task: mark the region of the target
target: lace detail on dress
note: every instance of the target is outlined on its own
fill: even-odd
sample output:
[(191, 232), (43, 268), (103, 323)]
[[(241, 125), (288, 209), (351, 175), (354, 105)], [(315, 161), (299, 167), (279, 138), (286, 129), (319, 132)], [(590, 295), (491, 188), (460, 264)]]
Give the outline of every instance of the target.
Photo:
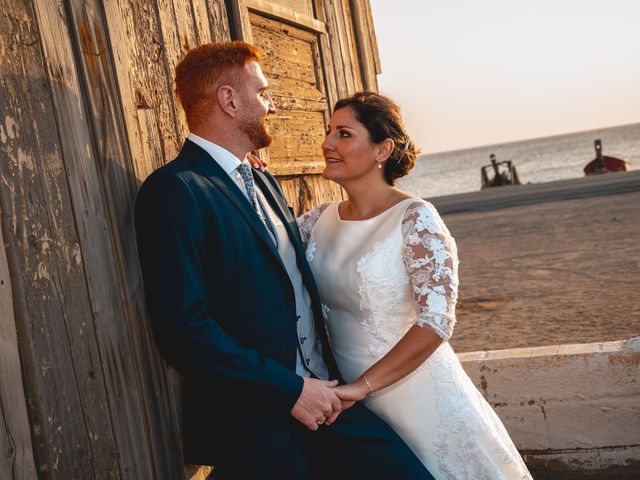
[[(452, 362), (450, 358), (455, 353), (447, 351), (451, 347), (445, 343), (430, 358), (431, 371), (436, 393), (436, 405), (440, 418), (438, 424), (437, 440), (433, 441), (440, 474), (448, 480), (470, 479), (477, 480), (493, 480), (497, 478), (532, 479), (519, 454), (511, 442), (503, 442), (508, 436), (497, 416), (486, 402), (467, 376), (459, 362)], [(503, 472), (501, 477), (497, 472)]]
[(313, 239), (313, 227), (320, 216), (330, 204), (327, 202), (316, 207), (296, 218), (296, 221), (300, 232), (307, 261), (308, 262), (312, 262), (316, 249), (316, 245)]
[(415, 323), (421, 326), (428, 325), (446, 342), (451, 337), (456, 320), (455, 315), (455, 305), (457, 300), (458, 280), (457, 272), (458, 266), (457, 248), (454, 240), (435, 208), (427, 202), (417, 202), (410, 205), (406, 211), (402, 223), (402, 231), (404, 242), (403, 256), (406, 269), (409, 276), (415, 298), (417, 315)]
[(401, 258), (398, 254), (398, 245), (401, 240), (399, 236), (400, 232), (397, 230), (386, 239), (375, 244), (370, 252), (360, 259), (357, 263), (357, 271), (360, 275), (361, 281), (359, 288), (360, 300), (360, 310), (364, 313), (362, 323), (365, 332), (369, 333), (374, 339), (368, 346), (369, 351), (374, 358), (380, 358), (388, 352), (406, 332), (406, 325), (401, 322), (394, 322), (388, 320), (396, 318), (404, 300), (402, 292), (409, 282)]

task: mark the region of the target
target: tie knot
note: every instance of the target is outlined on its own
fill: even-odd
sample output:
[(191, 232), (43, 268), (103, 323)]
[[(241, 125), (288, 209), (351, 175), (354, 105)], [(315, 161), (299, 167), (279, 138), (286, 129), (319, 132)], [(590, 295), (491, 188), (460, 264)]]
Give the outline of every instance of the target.
[(237, 168), (243, 180), (246, 178), (252, 177), (251, 168), (248, 163), (241, 163)]

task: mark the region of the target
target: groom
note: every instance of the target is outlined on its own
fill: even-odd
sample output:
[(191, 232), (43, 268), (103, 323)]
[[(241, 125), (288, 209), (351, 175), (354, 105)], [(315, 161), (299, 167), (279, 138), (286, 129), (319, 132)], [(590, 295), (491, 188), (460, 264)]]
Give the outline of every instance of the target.
[[(176, 159), (154, 172), (143, 184), (136, 200), (136, 229), (139, 255), (152, 327), (160, 354), (183, 375), (184, 395), (182, 437), (186, 463), (214, 465), (217, 479), (401, 478), (405, 479), (432, 478), (394, 432), (359, 403), (346, 410), (334, 390), (339, 375), (329, 349), (316, 287), (304, 255), (296, 223), (273, 176), (251, 169), (245, 158), (249, 151), (269, 146), (271, 139), (264, 120), (275, 111), (255, 48), (243, 42), (207, 44), (190, 51), (176, 68), (176, 90), (191, 132)], [(336, 423), (324, 425), (328, 418)]]

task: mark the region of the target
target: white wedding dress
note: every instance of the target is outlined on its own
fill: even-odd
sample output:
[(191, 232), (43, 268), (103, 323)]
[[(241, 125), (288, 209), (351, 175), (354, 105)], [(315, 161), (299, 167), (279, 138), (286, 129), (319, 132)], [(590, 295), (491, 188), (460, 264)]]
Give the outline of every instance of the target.
[(416, 370), (398, 382), (365, 399), (366, 406), (391, 425), (437, 479), (471, 479), (476, 480), (531, 479), (529, 472), (500, 420), (466, 374), (448, 342), (454, 328), (457, 291), (457, 255), (455, 243), (434, 207), (422, 199), (406, 199), (371, 219), (347, 222), (339, 217), (338, 203), (322, 204), (299, 218), (298, 223), (306, 248), (306, 254), (318, 286), (332, 350), (342, 375), (347, 382), (353, 381), (391, 349), (414, 324), (433, 329), (443, 340), (441, 346)]

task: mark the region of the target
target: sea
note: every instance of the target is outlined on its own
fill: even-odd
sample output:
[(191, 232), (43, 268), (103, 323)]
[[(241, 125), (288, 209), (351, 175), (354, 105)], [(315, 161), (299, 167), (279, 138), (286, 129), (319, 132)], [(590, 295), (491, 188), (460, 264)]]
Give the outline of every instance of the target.
[(584, 176), (582, 168), (595, 157), (594, 140), (598, 139), (602, 140), (602, 151), (604, 155), (620, 158), (629, 161), (631, 170), (640, 169), (640, 123), (627, 125), (513, 142), (440, 153), (421, 155), (409, 175), (401, 179), (398, 184), (400, 188), (422, 198), (427, 198), (467, 192), (479, 191), (481, 186), (481, 166), (490, 164), (489, 155), (494, 153), (498, 161), (511, 160), (515, 166), (520, 180), (524, 184), (575, 178)]

